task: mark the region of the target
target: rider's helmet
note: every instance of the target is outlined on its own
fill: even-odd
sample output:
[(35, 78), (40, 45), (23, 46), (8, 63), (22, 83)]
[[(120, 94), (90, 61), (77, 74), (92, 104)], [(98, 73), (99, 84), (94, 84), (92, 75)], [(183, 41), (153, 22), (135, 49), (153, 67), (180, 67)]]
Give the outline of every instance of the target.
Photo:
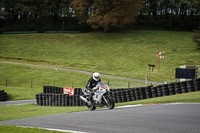
[(94, 73), (93, 74), (93, 78), (95, 81), (99, 81), (100, 77), (100, 74), (96, 72)]

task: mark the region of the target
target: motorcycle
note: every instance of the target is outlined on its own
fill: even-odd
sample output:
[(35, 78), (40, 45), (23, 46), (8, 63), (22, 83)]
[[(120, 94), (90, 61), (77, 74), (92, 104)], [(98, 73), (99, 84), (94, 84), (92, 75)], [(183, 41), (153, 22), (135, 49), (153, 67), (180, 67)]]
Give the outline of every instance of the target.
[[(108, 109), (113, 109), (115, 105), (115, 104), (111, 95), (110, 94), (110, 90), (109, 86), (104, 84), (103, 82), (99, 82), (92, 90), (94, 91), (92, 92), (91, 92), (87, 89), (86, 88), (82, 88), (82, 91), (84, 95), (80, 96), (80, 99), (84, 101), (86, 104), (86, 105), (90, 111), (92, 111), (96, 109), (96, 107), (102, 107), (107, 106)], [(92, 97), (91, 97), (90, 93), (93, 93)]]

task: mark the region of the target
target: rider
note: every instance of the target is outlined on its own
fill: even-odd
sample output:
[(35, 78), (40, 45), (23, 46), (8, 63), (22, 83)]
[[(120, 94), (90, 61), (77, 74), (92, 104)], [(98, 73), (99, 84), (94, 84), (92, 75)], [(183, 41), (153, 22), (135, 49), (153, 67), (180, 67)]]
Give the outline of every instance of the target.
[(94, 92), (93, 88), (97, 86), (96, 85), (100, 82), (101, 82), (100, 75), (98, 72), (94, 72), (96, 73), (93, 73), (93, 77), (91, 77), (88, 81), (87, 86), (86, 84), (86, 89), (87, 89), (91, 92), (90, 97), (91, 98), (92, 97)]

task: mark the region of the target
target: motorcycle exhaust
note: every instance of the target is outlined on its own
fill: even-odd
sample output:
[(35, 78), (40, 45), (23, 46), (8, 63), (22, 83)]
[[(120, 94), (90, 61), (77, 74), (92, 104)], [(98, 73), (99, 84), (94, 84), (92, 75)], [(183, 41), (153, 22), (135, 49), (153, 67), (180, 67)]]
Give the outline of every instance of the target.
[(88, 100), (82, 96), (80, 96), (81, 101), (82, 100), (88, 104), (90, 104), (90, 102), (88, 102)]

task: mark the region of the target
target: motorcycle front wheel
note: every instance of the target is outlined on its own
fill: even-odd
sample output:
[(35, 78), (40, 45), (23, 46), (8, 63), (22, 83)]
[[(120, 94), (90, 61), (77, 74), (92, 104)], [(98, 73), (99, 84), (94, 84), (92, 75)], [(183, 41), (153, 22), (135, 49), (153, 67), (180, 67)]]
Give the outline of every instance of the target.
[(90, 111), (93, 111), (97, 108), (93, 105), (88, 105), (87, 103), (87, 106)]
[(107, 105), (106, 105), (108, 109), (113, 109), (115, 106), (115, 104), (112, 98), (113, 97), (107, 97), (107, 99), (106, 99), (108, 103)]

